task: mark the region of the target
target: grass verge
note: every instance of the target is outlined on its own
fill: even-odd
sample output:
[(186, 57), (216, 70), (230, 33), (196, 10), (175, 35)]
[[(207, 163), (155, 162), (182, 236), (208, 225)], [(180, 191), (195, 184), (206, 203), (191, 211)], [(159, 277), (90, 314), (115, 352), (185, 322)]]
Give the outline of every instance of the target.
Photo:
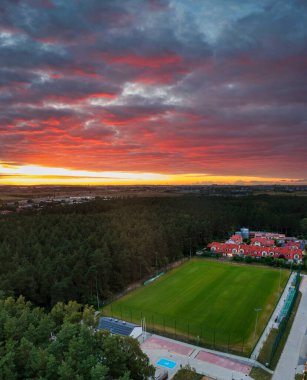
[(249, 375), (254, 379), (257, 380), (270, 380), (272, 379), (272, 375), (261, 368), (253, 367)]

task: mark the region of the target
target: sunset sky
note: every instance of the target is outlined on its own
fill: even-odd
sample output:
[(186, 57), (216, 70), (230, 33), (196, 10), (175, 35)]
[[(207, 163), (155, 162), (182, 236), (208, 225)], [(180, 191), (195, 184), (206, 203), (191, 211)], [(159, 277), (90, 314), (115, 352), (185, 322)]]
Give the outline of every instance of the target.
[(1, 0), (0, 7), (0, 184), (69, 183), (73, 184), (148, 183), (152, 184), (267, 183), (307, 184), (307, 1), (303, 0), (69, 0)]

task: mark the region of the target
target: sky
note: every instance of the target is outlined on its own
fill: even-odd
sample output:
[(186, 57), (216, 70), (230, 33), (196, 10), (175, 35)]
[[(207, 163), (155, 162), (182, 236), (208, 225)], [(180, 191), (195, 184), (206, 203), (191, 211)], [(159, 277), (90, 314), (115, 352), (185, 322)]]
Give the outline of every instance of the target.
[(285, 183), (307, 184), (307, 2), (303, 0), (29, 0), (1, 0), (0, 7), (0, 184), (188, 184), (232, 183), (237, 184)]

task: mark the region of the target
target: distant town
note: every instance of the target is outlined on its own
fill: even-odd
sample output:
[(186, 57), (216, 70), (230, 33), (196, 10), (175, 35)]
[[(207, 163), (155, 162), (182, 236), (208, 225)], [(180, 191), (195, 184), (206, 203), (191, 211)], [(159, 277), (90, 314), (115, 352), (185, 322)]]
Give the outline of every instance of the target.
[[(4, 203), (2, 206), (2, 209), (0, 209), (0, 214), (5, 215), (10, 214), (16, 212), (21, 212), (31, 210), (39, 210), (47, 206), (54, 205), (69, 205), (78, 204), (91, 201), (96, 197), (90, 196), (67, 196), (65, 197), (49, 197), (37, 198), (26, 200), (21, 200), (13, 202), (12, 201)], [(104, 199), (108, 199), (108, 197), (104, 197)]]
[(107, 200), (115, 198), (135, 197), (166, 196), (180, 196), (188, 194), (201, 196), (218, 197), (228, 196), (235, 197), (242, 197), (262, 195), (283, 195), (303, 196), (307, 195), (307, 185), (255, 185), (251, 186), (239, 185), (194, 185), (168, 186), (162, 185), (160, 186), (0, 186), (0, 214), (9, 214), (15, 212), (22, 212), (30, 210), (39, 210), (46, 206), (55, 205), (62, 205), (77, 204), (91, 201), (97, 197)]

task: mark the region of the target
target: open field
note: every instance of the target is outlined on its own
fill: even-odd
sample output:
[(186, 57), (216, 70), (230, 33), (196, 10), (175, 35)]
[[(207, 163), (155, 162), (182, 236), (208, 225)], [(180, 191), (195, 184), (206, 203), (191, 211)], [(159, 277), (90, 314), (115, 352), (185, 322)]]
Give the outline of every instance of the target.
[[(167, 273), (150, 285), (143, 286), (104, 308), (103, 314), (134, 321), (140, 323), (141, 318), (145, 316), (147, 326), (162, 334), (171, 335), (181, 339), (192, 340), (197, 343), (245, 353), (249, 353), (264, 328), (287, 281), (290, 272), (263, 267), (230, 264), (194, 259)], [(255, 338), (254, 333), (256, 318), (255, 308), (261, 308)]]

